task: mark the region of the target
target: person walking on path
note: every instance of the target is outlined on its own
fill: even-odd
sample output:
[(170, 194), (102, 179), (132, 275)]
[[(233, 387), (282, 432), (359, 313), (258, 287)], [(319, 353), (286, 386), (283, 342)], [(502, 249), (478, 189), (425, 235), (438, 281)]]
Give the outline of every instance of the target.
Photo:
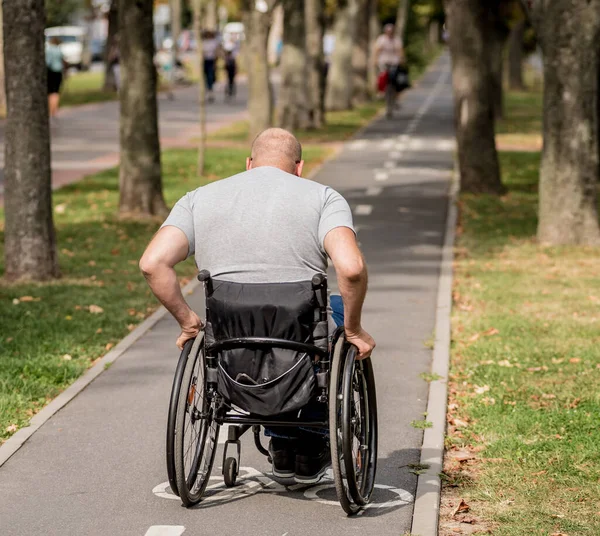
[(235, 45), (228, 43), (225, 47), (225, 69), (228, 81), (226, 89), (226, 99), (229, 100), (235, 97), (236, 92), (235, 79), (237, 73), (236, 52)]
[(66, 65), (63, 54), (60, 48), (61, 40), (57, 37), (52, 37), (46, 47), (45, 54), (47, 70), (47, 86), (49, 114), (51, 118), (55, 117), (58, 111), (60, 102), (60, 92), (64, 76), (64, 72)]
[[(380, 76), (385, 77), (386, 115), (391, 118), (394, 109), (397, 105), (397, 96), (400, 90), (406, 89), (399, 84), (399, 75), (406, 74), (406, 70), (400, 72), (405, 63), (405, 55), (402, 40), (394, 35), (395, 28), (393, 24), (388, 24), (384, 28), (384, 32), (377, 39), (375, 43), (375, 63)], [(404, 80), (404, 85), (408, 82)]]
[(208, 92), (207, 98), (208, 102), (214, 102), (213, 88), (216, 81), (216, 63), (220, 50), (220, 43), (218, 38), (216, 32), (209, 30), (205, 32), (202, 42), (203, 65), (205, 78), (206, 87)]
[[(374, 339), (362, 328), (361, 315), (367, 288), (367, 269), (356, 240), (351, 209), (346, 201), (339, 193), (324, 185), (301, 178), (303, 165), (301, 145), (292, 134), (282, 129), (268, 129), (255, 138), (245, 172), (199, 188), (179, 200), (141, 258), (140, 267), (152, 291), (180, 324), (181, 332), (176, 344), (181, 349), (188, 340), (197, 336), (202, 328), (201, 320), (185, 301), (177, 280), (175, 265), (194, 254), (197, 266), (209, 271), (214, 279), (237, 283), (285, 283), (311, 280), (315, 274), (326, 274), (329, 256), (336, 271), (338, 286), (343, 300), (330, 301), (344, 327), (347, 341), (357, 347), (360, 359), (370, 356), (375, 344)], [(280, 478), (295, 478), (298, 483), (315, 483), (322, 477), (330, 463), (330, 452), (327, 439), (322, 434), (297, 428), (289, 430), (269, 426), (265, 433), (271, 437), (270, 449), (274, 475)], [(300, 411), (314, 415), (327, 410), (309, 404)]]

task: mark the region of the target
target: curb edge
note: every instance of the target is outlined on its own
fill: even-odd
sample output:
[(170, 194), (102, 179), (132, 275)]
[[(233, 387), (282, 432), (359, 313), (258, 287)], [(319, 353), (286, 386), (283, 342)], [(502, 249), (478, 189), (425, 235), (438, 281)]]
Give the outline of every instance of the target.
[(457, 164), (455, 165), (454, 176), (450, 186), (445, 237), (442, 252), (442, 258), (438, 289), (435, 328), (435, 339), (431, 369), (431, 373), (442, 377), (430, 383), (427, 407), (427, 419), (433, 423), (432, 427), (425, 430), (421, 450), (420, 463), (429, 466), (425, 473), (418, 475), (411, 532), (416, 536), (437, 536), (439, 523), (441, 484), (440, 474), (443, 470), (444, 442), (446, 423), (447, 399), (447, 382), (449, 370), (451, 335), (451, 318), (454, 248), (457, 220), (457, 199), (460, 181)]
[[(156, 325), (167, 314), (167, 310), (162, 305), (130, 333), (119, 342), (115, 347), (102, 357), (80, 377), (72, 384), (55, 398), (30, 420), (29, 426), (20, 429), (4, 443), (0, 447), (0, 467), (25, 444), (28, 439), (52, 417), (72, 400), (101, 374), (106, 370), (106, 366), (114, 362), (122, 355), (139, 339)], [(191, 294), (200, 283), (194, 279), (182, 289), (184, 296)]]

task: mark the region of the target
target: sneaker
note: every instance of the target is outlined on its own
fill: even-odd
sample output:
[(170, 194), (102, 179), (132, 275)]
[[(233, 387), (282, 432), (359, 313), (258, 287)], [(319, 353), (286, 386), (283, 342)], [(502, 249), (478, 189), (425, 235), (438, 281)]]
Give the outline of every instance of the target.
[(275, 477), (283, 479), (295, 477), (295, 462), (296, 458), (295, 451), (293, 447), (293, 443), (289, 440), (278, 438), (272, 438), (268, 448), (270, 459), (272, 463), (272, 472)]
[(317, 449), (314, 445), (312, 448), (304, 449), (300, 452), (296, 454), (295, 465), (295, 482), (302, 484), (313, 484), (318, 482), (324, 475), (331, 464), (330, 446), (325, 441), (317, 440), (319, 444)]

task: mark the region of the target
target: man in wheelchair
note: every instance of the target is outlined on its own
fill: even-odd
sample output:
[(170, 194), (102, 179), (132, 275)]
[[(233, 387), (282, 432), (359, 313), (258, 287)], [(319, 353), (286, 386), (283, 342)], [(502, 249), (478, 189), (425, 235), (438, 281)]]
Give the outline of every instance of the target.
[[(267, 129), (255, 139), (243, 173), (200, 187), (181, 198), (147, 248), (140, 262), (140, 267), (153, 292), (179, 323), (181, 331), (176, 343), (180, 349), (203, 329), (201, 319), (186, 303), (176, 277), (175, 265), (193, 254), (199, 268), (206, 269), (214, 279), (235, 284), (309, 282), (315, 274), (326, 274), (328, 257), (333, 261), (341, 297), (332, 297), (333, 320), (344, 327), (347, 341), (356, 345), (359, 360), (370, 356), (376, 342), (361, 326), (361, 312), (367, 288), (367, 270), (356, 240), (350, 207), (341, 195), (329, 187), (301, 178), (303, 165), (301, 145), (291, 133), (281, 129)], [(312, 483), (320, 479), (330, 462), (327, 434), (307, 429), (273, 427), (265, 430), (271, 438), (269, 449), (275, 476), (295, 478), (297, 482)], [(302, 410), (306, 414), (321, 410), (310, 405)]]

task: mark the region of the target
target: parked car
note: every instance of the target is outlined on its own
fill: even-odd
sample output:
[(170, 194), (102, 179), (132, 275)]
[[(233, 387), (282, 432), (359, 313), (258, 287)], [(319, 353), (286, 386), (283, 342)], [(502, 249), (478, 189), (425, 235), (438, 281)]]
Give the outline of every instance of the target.
[(87, 40), (87, 31), (83, 28), (72, 26), (64, 26), (60, 27), (52, 27), (45, 30), (46, 43), (53, 37), (58, 37), (61, 42), (60, 48), (67, 63), (81, 70), (85, 70), (89, 69), (91, 62), (91, 57), (89, 44)]

